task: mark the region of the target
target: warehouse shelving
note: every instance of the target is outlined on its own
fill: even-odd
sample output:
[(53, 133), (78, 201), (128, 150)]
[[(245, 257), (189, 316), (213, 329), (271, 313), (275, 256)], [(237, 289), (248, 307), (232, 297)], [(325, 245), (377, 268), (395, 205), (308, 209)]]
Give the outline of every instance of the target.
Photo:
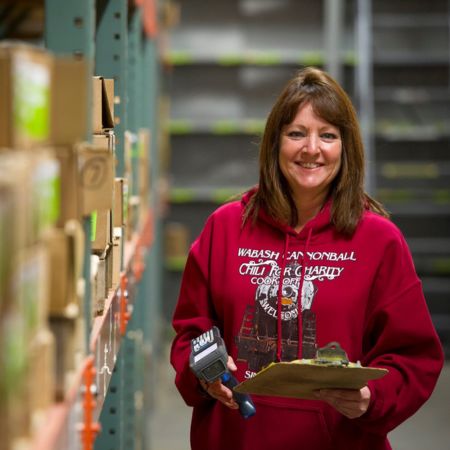
[(362, 87), (368, 91), (361, 94), (361, 114), (370, 118), (372, 125), (366, 129), (366, 140), (372, 148), (372, 192), (383, 201), (392, 214), (392, 219), (402, 230), (411, 248), (417, 271), (423, 282), (424, 291), (435, 324), (446, 348), (450, 345), (450, 248), (449, 244), (450, 226), (449, 155), (450, 147), (450, 3), (446, 0), (435, 0), (427, 2), (378, 1), (360, 0), (358, 6), (363, 15), (356, 15), (366, 47), (359, 47), (358, 59), (365, 59), (367, 71), (358, 67), (359, 75), (367, 83)]
[[(140, 216), (120, 232), (124, 243), (120, 260), (120, 284), (107, 292), (103, 313), (93, 318), (91, 300), (91, 217), (83, 218), (84, 244), (83, 281), (78, 288), (82, 294), (85, 329), (85, 349), (62, 399), (56, 401), (50, 409), (29, 448), (36, 450), (111, 448), (149, 448), (151, 438), (147, 425), (151, 412), (153, 392), (151, 387), (159, 345), (160, 328), (158, 319), (161, 284), (160, 244), (161, 236), (160, 214), (161, 208), (159, 151), (160, 127), (158, 115), (160, 64), (158, 33), (159, 4), (155, 1), (113, 0), (87, 0), (64, 2), (53, 0), (33, 2), (22, 0), (1, 3), (0, 8), (0, 38), (17, 39), (46, 48), (56, 55), (73, 56), (88, 63), (86, 82), (88, 97), (86, 120), (88, 124), (85, 141), (91, 142), (92, 75), (100, 75), (114, 80), (115, 140), (115, 176), (124, 177), (133, 174), (129, 189), (130, 205), (139, 205)], [(141, 164), (144, 150), (150, 152), (144, 157), (151, 161), (145, 173)], [(143, 192), (141, 182), (148, 178), (147, 190)]]

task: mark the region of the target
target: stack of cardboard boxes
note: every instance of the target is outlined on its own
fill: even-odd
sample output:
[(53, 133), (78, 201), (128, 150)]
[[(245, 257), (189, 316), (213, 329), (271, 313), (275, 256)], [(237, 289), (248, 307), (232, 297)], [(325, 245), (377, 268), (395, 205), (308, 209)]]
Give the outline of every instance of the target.
[[(78, 59), (56, 57), (44, 49), (15, 43), (0, 45), (0, 399), (0, 449), (22, 449), (27, 447), (46, 419), (46, 414), (53, 403), (63, 399), (82, 360), (86, 356), (84, 312), (85, 284), (90, 283), (92, 318), (102, 313), (108, 294), (118, 286), (123, 247), (139, 225), (148, 200), (147, 173), (143, 174), (137, 195), (142, 194), (145, 199), (134, 202), (141, 205), (139, 219), (131, 224), (129, 215), (128, 188), (133, 168), (121, 178), (115, 177), (114, 95), (114, 81), (99, 77), (89, 78), (89, 63)], [(91, 280), (83, 280), (83, 265), (86, 239), (91, 239)], [(147, 147), (140, 156), (144, 166), (136, 165), (141, 170), (148, 170)], [(91, 236), (84, 236), (83, 223), (91, 218)], [(87, 87), (92, 82), (93, 103), (88, 105)], [(92, 143), (85, 143), (89, 128), (93, 131)], [(143, 132), (142, 145), (148, 145), (148, 133)]]

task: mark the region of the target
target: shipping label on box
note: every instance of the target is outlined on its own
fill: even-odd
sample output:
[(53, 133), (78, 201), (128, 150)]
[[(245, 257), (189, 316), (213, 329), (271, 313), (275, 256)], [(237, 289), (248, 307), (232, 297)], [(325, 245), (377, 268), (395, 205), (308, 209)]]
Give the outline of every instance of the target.
[(111, 209), (113, 201), (114, 169), (113, 171), (113, 154), (107, 149), (95, 148), (85, 144), (78, 147), (78, 159), (80, 180), (80, 184), (82, 199), (83, 215), (88, 215), (94, 211)]

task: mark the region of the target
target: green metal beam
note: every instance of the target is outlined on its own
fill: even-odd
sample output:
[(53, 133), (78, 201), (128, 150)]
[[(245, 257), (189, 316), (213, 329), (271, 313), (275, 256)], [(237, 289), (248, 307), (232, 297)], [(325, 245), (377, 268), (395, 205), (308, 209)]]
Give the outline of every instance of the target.
[(64, 2), (57, 0), (45, 0), (45, 41), (46, 47), (58, 54), (73, 54), (77, 56), (83, 56), (88, 60), (93, 60), (94, 54), (95, 6), (95, 0), (84, 0)]
[(115, 98), (114, 113), (116, 120), (115, 130), (116, 140), (116, 151), (117, 163), (116, 172), (117, 176), (124, 176), (125, 169), (124, 148), (124, 134), (127, 129), (127, 111), (128, 107), (127, 90), (127, 47), (128, 35), (127, 24), (128, 2), (124, 0), (110, 0), (106, 2), (101, 2), (101, 6), (97, 10), (97, 31), (95, 41), (96, 45), (95, 66), (95, 75), (101, 76), (114, 79), (115, 85)]

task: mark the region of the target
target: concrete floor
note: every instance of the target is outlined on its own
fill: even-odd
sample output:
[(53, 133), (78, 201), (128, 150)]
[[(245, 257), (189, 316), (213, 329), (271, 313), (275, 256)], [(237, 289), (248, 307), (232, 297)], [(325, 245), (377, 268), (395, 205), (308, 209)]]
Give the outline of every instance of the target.
[[(444, 369), (433, 394), (429, 401), (411, 418), (390, 434), (390, 441), (394, 450), (450, 450), (450, 361), (448, 361)], [(162, 359), (159, 367), (158, 382), (159, 386), (158, 393), (155, 399), (155, 406), (150, 426), (151, 444), (151, 450), (189, 450), (189, 429), (191, 410), (185, 405), (173, 384), (174, 372), (168, 362), (167, 351), (164, 359)]]

